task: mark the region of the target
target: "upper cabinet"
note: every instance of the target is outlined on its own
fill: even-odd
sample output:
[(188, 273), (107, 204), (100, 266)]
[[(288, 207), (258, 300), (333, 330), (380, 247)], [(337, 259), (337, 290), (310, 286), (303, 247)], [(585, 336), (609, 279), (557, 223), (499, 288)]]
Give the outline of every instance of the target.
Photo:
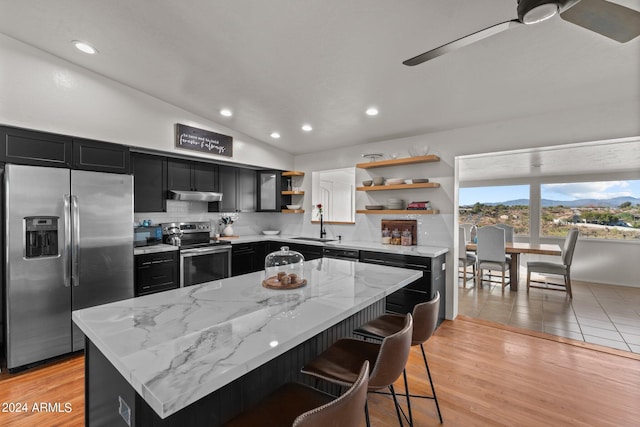
[(73, 142), (72, 137), (4, 126), (0, 128), (1, 147), (0, 154), (0, 161), (8, 163), (55, 167), (72, 168)]
[(163, 156), (159, 156), (139, 153), (132, 153), (132, 170), (134, 177), (134, 212), (162, 212), (166, 211), (167, 184), (167, 158)]
[(218, 191), (217, 172), (217, 166), (209, 163), (173, 159), (169, 159), (167, 165), (168, 180), (167, 183), (168, 190), (197, 191)]
[(5, 126), (0, 128), (0, 162), (40, 166), (70, 168), (102, 172), (130, 174), (130, 155), (129, 148), (119, 144), (75, 138), (68, 136)]
[(255, 170), (221, 165), (219, 168), (219, 190), (223, 195), (222, 201), (218, 203), (220, 212), (252, 212), (256, 210), (256, 189), (257, 183)]
[(130, 163), (130, 152), (128, 147), (116, 144), (90, 140), (73, 138), (73, 168), (78, 169), (89, 170), (102, 172), (128, 174), (131, 172)]
[(281, 172), (274, 170), (262, 170), (257, 172), (257, 211), (268, 212), (280, 212), (281, 192)]
[[(426, 179), (414, 179), (409, 183), (405, 183), (403, 179), (399, 179), (403, 182), (385, 183), (380, 185), (362, 186), (357, 187), (356, 190), (367, 192), (378, 191), (401, 190), (416, 189), (439, 188), (439, 183), (430, 182)], [(437, 162), (441, 159), (436, 155), (425, 155), (405, 158), (377, 161), (356, 164), (356, 167), (362, 169), (370, 169), (386, 167), (403, 166), (424, 163)], [(356, 210), (360, 214), (437, 214), (440, 212), (436, 209), (426, 209), (422, 208), (410, 209), (386, 209), (380, 205), (373, 205), (373, 208)], [(426, 182), (415, 182), (417, 181), (428, 181)]]

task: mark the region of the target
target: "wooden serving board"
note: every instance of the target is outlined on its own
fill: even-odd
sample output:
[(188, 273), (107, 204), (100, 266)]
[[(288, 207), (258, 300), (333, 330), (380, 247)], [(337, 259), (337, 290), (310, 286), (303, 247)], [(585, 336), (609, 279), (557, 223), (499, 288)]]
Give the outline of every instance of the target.
[(307, 284), (307, 279), (298, 280), (295, 282), (284, 285), (278, 280), (277, 276), (272, 276), (262, 281), (262, 286), (266, 288), (272, 289), (283, 290), (294, 289), (302, 287)]
[(407, 229), (411, 232), (412, 238), (412, 246), (417, 244), (417, 220), (387, 220), (383, 219), (381, 222), (381, 230), (384, 230), (385, 227), (392, 231), (397, 228), (401, 233)]

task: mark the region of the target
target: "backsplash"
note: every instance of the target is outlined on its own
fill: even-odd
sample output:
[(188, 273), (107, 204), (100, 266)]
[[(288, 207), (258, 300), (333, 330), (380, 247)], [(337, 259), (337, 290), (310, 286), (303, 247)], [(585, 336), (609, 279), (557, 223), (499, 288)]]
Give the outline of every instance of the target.
[[(356, 214), (356, 223), (352, 225), (338, 224), (325, 224), (325, 229), (329, 238), (336, 238), (341, 235), (343, 241), (364, 241), (379, 242), (381, 235), (381, 219), (416, 219), (418, 227), (417, 236), (418, 245), (448, 246), (452, 230), (447, 230), (448, 224), (452, 222), (445, 219), (449, 214), (429, 215), (372, 215)], [(238, 214), (238, 219), (233, 225), (234, 234), (239, 236), (261, 234), (263, 230), (280, 230), (283, 235), (320, 236), (320, 225), (311, 223), (311, 213), (297, 214), (267, 213), (248, 212)], [(134, 221), (139, 222), (148, 218), (154, 224), (169, 222), (196, 221), (211, 221), (216, 231), (221, 232), (222, 228), (219, 224), (220, 213), (207, 212), (207, 204), (200, 202), (190, 202), (167, 200), (167, 212), (134, 213)]]

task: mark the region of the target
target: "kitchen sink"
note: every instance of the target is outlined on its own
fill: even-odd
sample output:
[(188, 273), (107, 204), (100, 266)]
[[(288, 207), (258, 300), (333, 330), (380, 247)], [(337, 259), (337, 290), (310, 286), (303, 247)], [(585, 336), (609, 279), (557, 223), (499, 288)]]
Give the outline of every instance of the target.
[(337, 239), (327, 238), (326, 238), (306, 237), (296, 237), (291, 239), (296, 240), (302, 240), (320, 242), (327, 242), (334, 241)]

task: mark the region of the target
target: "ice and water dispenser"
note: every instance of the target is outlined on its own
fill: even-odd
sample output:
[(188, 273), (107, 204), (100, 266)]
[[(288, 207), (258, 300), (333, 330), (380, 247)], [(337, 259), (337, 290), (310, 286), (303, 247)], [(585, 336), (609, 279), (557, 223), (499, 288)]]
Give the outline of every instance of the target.
[(38, 217), (25, 217), (25, 258), (34, 258), (58, 256), (58, 239), (59, 217), (53, 216), (42, 216)]

